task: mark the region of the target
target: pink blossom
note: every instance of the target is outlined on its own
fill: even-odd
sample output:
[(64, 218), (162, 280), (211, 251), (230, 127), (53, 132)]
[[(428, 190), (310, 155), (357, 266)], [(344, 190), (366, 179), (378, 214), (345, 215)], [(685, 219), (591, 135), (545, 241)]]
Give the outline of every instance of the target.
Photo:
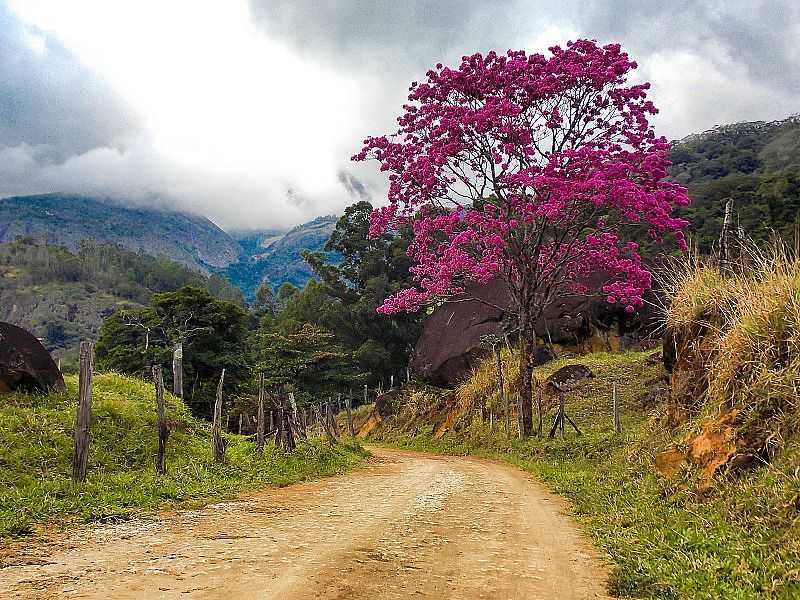
[(578, 40), (550, 48), (550, 56), (513, 51), (465, 56), (455, 69), (439, 64), (427, 73), (426, 81), (412, 84), (396, 134), (368, 138), (354, 160), (376, 159), (389, 177), (388, 205), (375, 210), (370, 219), (370, 236), (377, 236), (404, 223), (413, 223), (414, 238), (407, 252), (414, 262), (411, 272), (418, 287), (404, 290), (385, 300), (380, 313), (415, 310), (431, 300), (458, 292), (469, 281), (484, 282), (499, 277), (506, 281), (518, 301), (527, 289), (538, 309), (553, 299), (552, 291), (581, 289), (590, 274), (603, 273), (605, 280), (599, 290), (610, 303), (620, 302), (629, 313), (642, 305), (642, 295), (651, 285), (651, 275), (642, 265), (637, 242), (622, 238), (623, 224), (644, 225), (655, 241), (673, 235), (680, 248), (687, 248), (683, 231), (687, 222), (674, 216), (674, 208), (689, 204), (685, 188), (667, 180), (669, 143), (656, 135), (648, 119), (658, 111), (646, 97), (649, 84), (629, 84), (626, 80), (636, 65), (617, 43), (601, 46), (591, 40)]

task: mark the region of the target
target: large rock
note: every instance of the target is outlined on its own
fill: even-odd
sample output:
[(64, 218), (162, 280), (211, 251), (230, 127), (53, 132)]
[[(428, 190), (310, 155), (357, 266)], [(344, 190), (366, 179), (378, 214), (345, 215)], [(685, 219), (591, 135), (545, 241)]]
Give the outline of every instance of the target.
[(14, 391), (37, 392), (45, 393), (54, 390), (61, 390), (65, 388), (63, 378), (57, 366), (48, 352), (37, 338), (23, 329), (11, 324), (0, 322), (0, 393), (6, 393)]
[(500, 333), (505, 312), (503, 308), (509, 305), (508, 293), (501, 282), (495, 281), (483, 286), (473, 286), (465, 295), (439, 307), (428, 317), (411, 359), (411, 370), (428, 383), (442, 387), (453, 387), (472, 371), (480, 358), (487, 355), (487, 350), (481, 346), (481, 336)]
[[(428, 383), (442, 387), (455, 387), (469, 375), (480, 359), (488, 355), (488, 350), (480, 346), (481, 335), (501, 334), (503, 321), (511, 304), (510, 296), (503, 282), (496, 280), (484, 285), (473, 285), (460, 297), (437, 308), (427, 319), (411, 360), (411, 370)], [(551, 304), (536, 325), (537, 337), (546, 345), (537, 350), (537, 365), (545, 362), (555, 354), (569, 352), (619, 351), (643, 347), (658, 328), (660, 317), (654, 308), (656, 295), (651, 291), (645, 299), (645, 306), (634, 314), (627, 313), (621, 306), (609, 304), (603, 297), (577, 294), (566, 296)], [(601, 281), (601, 276), (586, 282), (589, 289), (596, 289)]]

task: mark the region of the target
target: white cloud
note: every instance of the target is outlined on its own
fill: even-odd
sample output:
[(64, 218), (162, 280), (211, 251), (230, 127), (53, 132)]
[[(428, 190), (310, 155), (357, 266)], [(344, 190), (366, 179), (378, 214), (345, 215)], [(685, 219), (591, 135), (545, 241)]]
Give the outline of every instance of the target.
[[(142, 117), (143, 131), (132, 139), (120, 140), (123, 149), (97, 148), (46, 168), (41, 178), (58, 185), (147, 197), (159, 194), (183, 207), (205, 212), (226, 225), (240, 227), (264, 223), (286, 225), (345, 205), (351, 200), (336, 175), (346, 167), (363, 134), (341, 128), (343, 124), (357, 123), (371, 100), (356, 77), (321, 68), (307, 59), (302, 59), (262, 35), (252, 26), (245, 2), (148, 1), (129, 3), (89, 0), (65, 3), (54, 0), (28, 0), (12, 5), (27, 22), (59, 38), (78, 57), (113, 87)], [(292, 188), (294, 200), (285, 193)], [(298, 196), (306, 200), (298, 206)]]
[(373, 164), (352, 164), (349, 159), (365, 136), (393, 131), (410, 81), (424, 78), (425, 69), (438, 62), (456, 64), (463, 53), (520, 47), (533, 52), (580, 37), (620, 42), (642, 66), (635, 77), (652, 81), (652, 98), (661, 111), (655, 121), (659, 133), (675, 138), (725, 122), (778, 118), (797, 111), (799, 12), (789, 0), (762, 5), (762, 20), (754, 19), (752, 3), (683, 1), (679, 7), (652, 0), (530, 2), (515, 0), (488, 3), (477, 0), (339, 0), (335, 3), (307, 0), (9, 0), (13, 18), (0, 0), (0, 76), (9, 80), (0, 99), (0, 194), (63, 191), (116, 195), (137, 203), (156, 203), (209, 216), (225, 228), (285, 226), (341, 209), (359, 196), (348, 174), (354, 174), (378, 202), (385, 196), (385, 178)]
[(745, 66), (731, 59), (721, 47), (709, 41), (700, 53), (679, 49), (658, 52), (650, 56), (642, 67), (642, 77), (654, 83), (650, 95), (661, 111), (654, 120), (659, 132), (671, 138), (680, 138), (692, 132), (704, 131), (718, 125), (745, 120), (770, 120), (782, 118), (798, 110), (797, 99), (791, 94), (771, 87), (748, 77)]

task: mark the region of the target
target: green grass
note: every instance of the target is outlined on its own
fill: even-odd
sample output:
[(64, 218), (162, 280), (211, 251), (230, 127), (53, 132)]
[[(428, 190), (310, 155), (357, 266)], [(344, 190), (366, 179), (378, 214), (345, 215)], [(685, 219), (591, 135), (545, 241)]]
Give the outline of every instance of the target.
[[(610, 560), (610, 592), (625, 597), (675, 599), (711, 599), (800, 598), (800, 450), (795, 442), (771, 464), (743, 475), (722, 477), (708, 495), (699, 496), (691, 474), (677, 481), (667, 481), (656, 474), (653, 467), (654, 453), (671, 440), (659, 425), (660, 408), (643, 406), (638, 400), (649, 389), (660, 367), (645, 363), (645, 354), (598, 354), (577, 359), (594, 370), (598, 377), (567, 399), (567, 408), (585, 432), (580, 438), (570, 431), (566, 440), (509, 441), (497, 426), (493, 432), (478, 420), (461, 424), (462, 428), (434, 441), (430, 425), (412, 436), (387, 423), (378, 437), (385, 444), (442, 453), (480, 455), (509, 462), (538, 476), (550, 489), (570, 500), (574, 516)], [(613, 433), (609, 389), (616, 381), (623, 407), (623, 434)], [(539, 369), (541, 376), (570, 361), (562, 361)]]
[(180, 400), (168, 394), (168, 416), (173, 430), (167, 446), (167, 476), (158, 476), (154, 469), (157, 441), (154, 391), (150, 383), (114, 374), (98, 374), (94, 378), (93, 413), (87, 483), (76, 485), (71, 482), (72, 435), (77, 394), (77, 377), (66, 377), (67, 392), (42, 396), (18, 394), (3, 396), (0, 406), (0, 537), (32, 533), (36, 524), (102, 520), (125, 518), (133, 513), (173, 505), (199, 505), (211, 499), (234, 496), (237, 491), (270, 485), (284, 485), (303, 480), (336, 474), (359, 465), (368, 454), (356, 444), (340, 443), (332, 447), (319, 439), (300, 443), (296, 452), (287, 455), (269, 443), (262, 456), (258, 455), (252, 442), (242, 436), (230, 435), (225, 464), (219, 465), (211, 461), (210, 424), (193, 418)]

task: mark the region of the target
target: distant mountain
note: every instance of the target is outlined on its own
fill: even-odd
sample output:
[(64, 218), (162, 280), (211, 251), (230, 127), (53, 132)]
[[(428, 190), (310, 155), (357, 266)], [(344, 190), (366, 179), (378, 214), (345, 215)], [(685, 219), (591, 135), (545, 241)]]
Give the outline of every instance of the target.
[(282, 284), (287, 282), (301, 288), (312, 278), (313, 272), (301, 256), (304, 250), (315, 251), (321, 250), (330, 236), (337, 221), (337, 217), (333, 215), (319, 217), (284, 233), (274, 230), (268, 230), (234, 234), (243, 248), (244, 256), (239, 262), (230, 265), (221, 271), (231, 282), (240, 287), (248, 300), (253, 300), (255, 292), (262, 282), (266, 282), (276, 289)]
[(747, 122), (720, 126), (705, 132), (691, 135), (674, 144), (670, 157), (673, 163), (670, 173), (672, 179), (687, 186), (692, 204), (678, 212), (690, 221), (689, 230), (702, 252), (709, 252), (718, 239), (724, 215), (724, 208), (728, 198), (733, 199), (735, 222), (748, 237), (764, 242), (776, 233), (792, 243), (800, 217), (800, 116), (794, 116), (783, 120), (771, 122)]
[(242, 250), (238, 243), (208, 219), (184, 213), (140, 208), (131, 208), (110, 200), (81, 196), (49, 194), (29, 196), (13, 197), (0, 200), (0, 242), (8, 242), (20, 237), (28, 237), (76, 251), (84, 240), (114, 244), (135, 252), (141, 251), (152, 256), (162, 256), (206, 273), (223, 268), (238, 260)]
[(227, 233), (206, 218), (185, 213), (130, 207), (114, 200), (62, 194), (46, 194), (0, 199), (0, 243), (28, 238), (54, 246), (62, 246), (75, 253), (87, 240), (93, 243), (118, 245), (128, 250), (156, 257), (165, 257), (206, 274), (215, 273), (225, 276), (242, 289), (248, 300), (252, 300), (259, 285), (266, 281), (276, 289), (286, 281), (302, 288), (313, 275), (300, 254), (305, 250), (317, 251), (322, 249), (336, 223), (336, 216), (324, 216), (286, 231), (275, 229)]

